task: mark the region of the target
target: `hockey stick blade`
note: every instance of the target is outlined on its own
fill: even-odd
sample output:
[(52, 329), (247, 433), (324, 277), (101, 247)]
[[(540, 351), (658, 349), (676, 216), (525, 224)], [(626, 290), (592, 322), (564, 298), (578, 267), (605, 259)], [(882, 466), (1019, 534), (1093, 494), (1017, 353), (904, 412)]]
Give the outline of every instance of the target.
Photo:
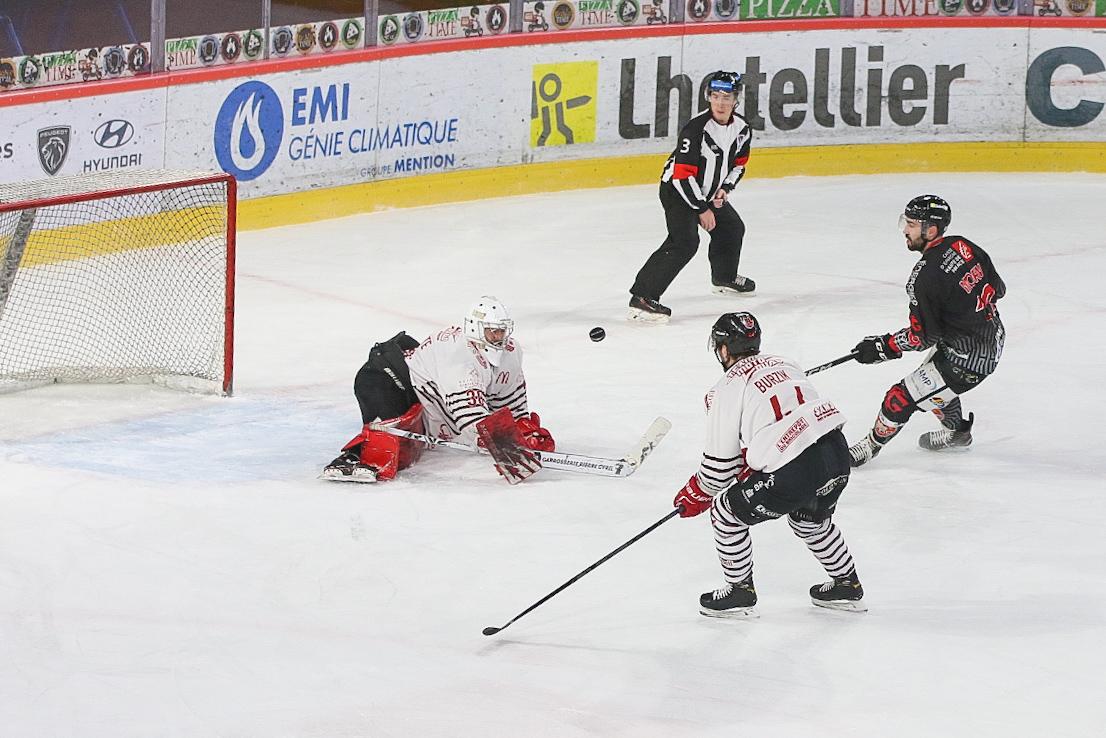
[(617, 459), (559, 452), (540, 452), (543, 468), (596, 475), (618, 477), (627, 477), (634, 473), (671, 429), (671, 423), (666, 418), (657, 417), (640, 439), (625, 456)]

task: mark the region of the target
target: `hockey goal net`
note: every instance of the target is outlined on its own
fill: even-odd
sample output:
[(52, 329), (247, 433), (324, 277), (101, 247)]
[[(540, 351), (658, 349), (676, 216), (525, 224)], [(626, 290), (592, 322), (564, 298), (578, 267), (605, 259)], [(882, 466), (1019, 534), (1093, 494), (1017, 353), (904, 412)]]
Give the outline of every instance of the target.
[(0, 391), (21, 389), (46, 383), (152, 381), (184, 389), (230, 394), (232, 386), (236, 187), (230, 175), (157, 170), (82, 175), (0, 186)]

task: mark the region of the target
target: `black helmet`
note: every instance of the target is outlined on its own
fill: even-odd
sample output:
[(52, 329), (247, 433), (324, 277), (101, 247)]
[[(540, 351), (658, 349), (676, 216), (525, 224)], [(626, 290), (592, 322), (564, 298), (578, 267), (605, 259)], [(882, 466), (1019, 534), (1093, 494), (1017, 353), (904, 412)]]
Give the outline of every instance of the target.
[(951, 222), (952, 215), (950, 205), (942, 198), (935, 195), (920, 195), (910, 200), (906, 206), (903, 214), (905, 218), (922, 222), (923, 228), (928, 224), (932, 224), (938, 228), (939, 233), (943, 234)]
[(746, 354), (759, 354), (761, 341), (761, 329), (755, 316), (748, 312), (725, 313), (718, 318), (712, 327), (708, 347), (720, 361), (719, 348), (724, 345), (731, 357)]
[(737, 72), (730, 72), (719, 70), (709, 75), (704, 86), (704, 98), (709, 102), (709, 96), (711, 91), (717, 91), (728, 92), (736, 97), (738, 93), (738, 89), (741, 83), (742, 75)]

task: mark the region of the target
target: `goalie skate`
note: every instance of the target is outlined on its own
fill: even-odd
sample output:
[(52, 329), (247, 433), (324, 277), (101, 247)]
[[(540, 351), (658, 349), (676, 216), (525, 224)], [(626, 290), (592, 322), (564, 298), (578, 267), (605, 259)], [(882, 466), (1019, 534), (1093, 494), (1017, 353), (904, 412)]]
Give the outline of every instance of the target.
[(377, 471), (370, 466), (360, 463), (356, 454), (346, 452), (337, 458), (325, 467), (319, 479), (342, 482), (373, 483), (377, 482)]

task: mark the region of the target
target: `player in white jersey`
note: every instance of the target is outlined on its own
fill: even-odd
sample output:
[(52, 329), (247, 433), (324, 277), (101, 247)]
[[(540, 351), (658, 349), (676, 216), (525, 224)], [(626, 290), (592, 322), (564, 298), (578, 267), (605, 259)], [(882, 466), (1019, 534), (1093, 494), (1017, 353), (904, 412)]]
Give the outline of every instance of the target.
[(471, 308), (462, 326), (452, 326), (439, 331), (420, 343), (403, 333), (375, 346), (354, 380), (354, 391), (360, 405), (364, 428), (323, 471), (324, 479), (369, 482), (393, 478), (398, 470), (414, 464), (421, 454), (422, 444), (368, 428), (370, 423), (377, 422), (451, 441), (477, 446), (476, 424), (494, 411), (507, 407), (515, 419), (525, 444), (536, 450), (553, 451), (556, 445), (549, 431), (541, 427), (539, 415), (528, 410), (521, 349), (512, 338), (514, 324), (505, 306), (494, 297), (484, 296)]
[(726, 373), (707, 394), (707, 441), (700, 468), (674, 498), (681, 517), (694, 517), (710, 508), (716, 544), (725, 580), (723, 587), (700, 596), (700, 612), (710, 617), (752, 617), (757, 599), (752, 577), (753, 561), (749, 526), (786, 515), (794, 533), (802, 539), (832, 579), (809, 590), (814, 605), (854, 611), (867, 610), (852, 558), (832, 517), (839, 496), (848, 483), (850, 471), (848, 446), (840, 429), (846, 421), (832, 401), (820, 395), (801, 368), (790, 359), (760, 353), (761, 329), (755, 317), (747, 312), (723, 314), (713, 326), (709, 345)]

